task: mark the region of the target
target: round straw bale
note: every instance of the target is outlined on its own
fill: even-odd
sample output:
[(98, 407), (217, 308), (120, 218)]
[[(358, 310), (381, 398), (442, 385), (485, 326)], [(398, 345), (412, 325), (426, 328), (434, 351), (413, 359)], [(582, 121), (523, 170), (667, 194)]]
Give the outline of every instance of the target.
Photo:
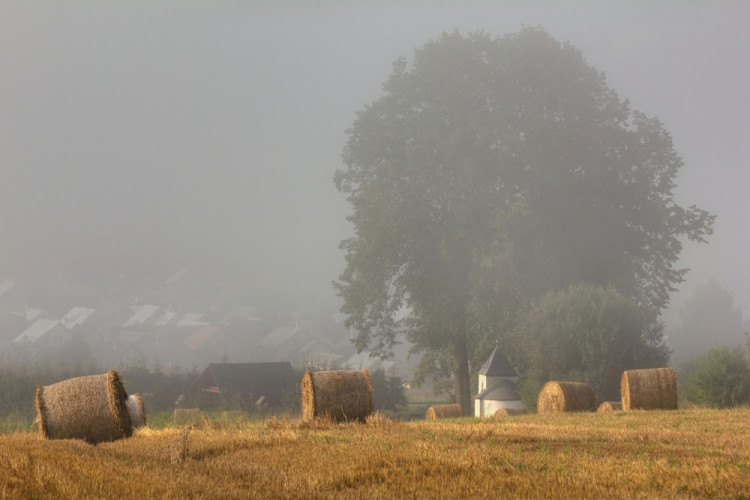
[(542, 414), (560, 412), (594, 411), (596, 408), (596, 396), (593, 389), (587, 384), (575, 382), (565, 382), (549, 381), (542, 387), (538, 396), (537, 405), (538, 413)]
[(364, 422), (373, 411), (372, 396), (372, 388), (368, 370), (349, 370), (306, 372), (301, 382), (302, 410), (303, 420), (308, 422), (318, 417), (326, 416), (334, 421), (358, 420)]
[(79, 377), (70, 379), (47, 386), (38, 386), (36, 393), (36, 401), (37, 417), (42, 435), (48, 439), (62, 439), (77, 438), (92, 443), (115, 440), (132, 435), (132, 427), (126, 401), (127, 395), (117, 372), (113, 370), (105, 374)]
[(622, 406), (624, 411), (639, 409), (647, 410), (662, 409), (677, 409), (677, 389), (675, 372), (673, 368), (661, 368), (623, 371), (621, 382), (621, 390)]
[(607, 412), (622, 411), (622, 402), (604, 402), (599, 405), (597, 412)]
[(133, 430), (146, 425), (146, 412), (140, 394), (136, 393), (127, 397), (126, 403)]
[(442, 405), (435, 405), (428, 408), (425, 417), (427, 420), (431, 420), (447, 418), (455, 418), (462, 417), (463, 413), (460, 404), (444, 404)]

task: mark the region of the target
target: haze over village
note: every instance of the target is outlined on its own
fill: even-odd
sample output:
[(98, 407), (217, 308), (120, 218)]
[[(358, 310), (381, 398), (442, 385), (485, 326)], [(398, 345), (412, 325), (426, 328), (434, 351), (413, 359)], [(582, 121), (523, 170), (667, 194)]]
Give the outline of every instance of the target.
[(740, 328), (717, 341), (736, 346), (750, 329), (750, 195), (750, 111), (749, 4), (745, 2), (414, 2), (397, 3), (147, 2), (93, 3), (1, 1), (0, 5), (0, 365), (13, 368), (59, 366), (106, 369), (130, 365), (165, 371), (199, 371), (212, 362), (290, 361), (297, 367), (384, 367), (408, 382), (414, 366), (405, 346), (386, 362), (355, 351), (333, 285), (346, 264), (338, 243), (351, 236), (348, 205), (332, 179), (342, 166), (341, 153), (357, 112), (379, 97), (395, 60), (445, 32), (504, 34), (535, 25), (581, 49), (588, 63), (607, 74), (607, 83), (636, 109), (661, 120), (685, 164), (677, 177), (676, 200), (685, 207), (695, 204), (718, 217), (706, 244), (686, 242), (678, 266), (692, 269), (662, 317), (678, 363), (698, 354), (681, 343), (685, 305), (706, 284), (729, 294)]

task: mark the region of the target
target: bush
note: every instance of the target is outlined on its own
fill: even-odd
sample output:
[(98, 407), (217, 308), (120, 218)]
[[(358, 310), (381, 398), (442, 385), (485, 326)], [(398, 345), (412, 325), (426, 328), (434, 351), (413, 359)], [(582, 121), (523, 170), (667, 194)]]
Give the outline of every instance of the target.
[(662, 327), (654, 311), (640, 306), (613, 288), (580, 283), (571, 285), (567, 290), (548, 293), (535, 302), (525, 315), (507, 347), (519, 374), (521, 394), (528, 409), (535, 407), (538, 393), (543, 384), (552, 380), (588, 383), (593, 388), (600, 401), (619, 399), (621, 374), (626, 369), (663, 367), (669, 356), (669, 351), (664, 342)]
[(722, 346), (710, 350), (698, 359), (696, 368), (689, 377), (685, 389), (685, 398), (689, 401), (700, 405), (721, 408), (732, 407), (750, 403), (750, 365), (748, 364), (747, 353), (743, 346), (732, 348)]
[(373, 392), (373, 410), (383, 410), (396, 411), (398, 407), (407, 405), (407, 400), (402, 379), (396, 376), (387, 376), (383, 368), (370, 371), (370, 380)]
[(53, 370), (49, 367), (35, 367), (17, 371), (0, 368), (0, 417), (11, 415), (31, 416), (36, 414), (35, 403), (35, 395), (37, 386), (49, 385), (73, 377), (95, 374), (78, 368), (60, 369)]

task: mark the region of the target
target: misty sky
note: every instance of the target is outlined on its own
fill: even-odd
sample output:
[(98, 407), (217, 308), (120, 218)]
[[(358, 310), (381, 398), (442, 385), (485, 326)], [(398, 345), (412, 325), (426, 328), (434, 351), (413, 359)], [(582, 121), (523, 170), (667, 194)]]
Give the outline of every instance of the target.
[(676, 198), (684, 207), (693, 204), (719, 215), (709, 245), (686, 247), (683, 264), (694, 269), (686, 284), (693, 287), (713, 278), (732, 291), (740, 306), (750, 302), (750, 111), (749, 2), (477, 2), (390, 2), (132, 1), (110, 2), (0, 0), (0, 279), (16, 279), (34, 269), (62, 267), (119, 272), (160, 272), (167, 276), (183, 266), (210, 265), (233, 270), (263, 286), (296, 285), (331, 294), (330, 283), (344, 267), (337, 243), (351, 233), (346, 218), (347, 204), (331, 182), (355, 112), (377, 98), (394, 60), (446, 31), (484, 31), (496, 35), (519, 31), (523, 25), (540, 26), (559, 40), (574, 43), (593, 66), (607, 74), (609, 84), (636, 109), (661, 118), (685, 164), (679, 176)]

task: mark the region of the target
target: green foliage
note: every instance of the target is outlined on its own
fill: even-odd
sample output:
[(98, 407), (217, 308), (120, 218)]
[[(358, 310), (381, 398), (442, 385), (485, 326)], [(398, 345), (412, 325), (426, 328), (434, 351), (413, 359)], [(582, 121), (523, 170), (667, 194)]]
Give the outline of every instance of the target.
[(674, 350), (674, 362), (679, 363), (685, 362), (692, 358), (697, 357), (717, 345), (732, 346), (744, 342), (742, 319), (742, 314), (735, 304), (731, 293), (716, 282), (712, 280), (696, 288), (680, 309), (677, 318), (679, 323), (670, 334), (670, 341)]
[(0, 377), (0, 418), (12, 414), (21, 414), (30, 415), (35, 412), (34, 408), (35, 392), (39, 379), (31, 375), (8, 373), (3, 373)]
[(373, 406), (374, 410), (387, 410), (394, 411), (407, 404), (407, 400), (403, 381), (400, 377), (387, 375), (382, 368), (370, 372), (370, 380), (373, 392)]
[(253, 395), (231, 394), (219, 394), (200, 391), (186, 390), (179, 400), (179, 407), (184, 408), (199, 408), (204, 411), (231, 411), (235, 410), (252, 411), (255, 409), (254, 403), (258, 398), (253, 399)]
[(452, 358), (450, 354), (450, 346), (446, 346), (443, 350), (432, 349), (422, 355), (413, 375), (412, 384), (416, 387), (422, 386), (427, 380), (432, 380), (432, 389), (433, 395), (441, 397), (446, 397), (455, 403), (455, 395), (453, 391), (451, 376), (453, 371), (453, 367)]
[(636, 304), (613, 288), (579, 283), (571, 285), (566, 291), (548, 293), (533, 304), (512, 336), (508, 346), (520, 375), (522, 397), (527, 407), (535, 407), (537, 395), (542, 385), (550, 380), (584, 382), (592, 386), (600, 401), (619, 399), (619, 386), (622, 372), (628, 369), (664, 366), (669, 356), (655, 312)]
[(558, 42), (540, 29), (524, 29), (519, 33), (495, 39), (485, 34), (446, 34), (416, 50), (411, 66), (403, 58), (395, 62), (381, 97), (358, 113), (342, 155), (346, 166), (333, 179), (352, 205), (353, 237), (342, 242), (347, 265), (335, 285), (342, 300), (347, 326), (356, 330), (356, 347), (386, 357), (404, 336), (428, 357), (423, 367), (435, 378), (444, 378), (447, 364), (461, 404), (468, 402), (469, 362), (480, 364), (499, 332), (510, 330), (527, 304), (547, 291), (563, 289), (573, 283), (615, 284), (621, 292), (657, 309), (664, 307), (675, 284), (681, 282), (686, 270), (673, 268), (681, 249), (680, 237), (700, 241), (711, 232), (713, 216), (695, 207), (684, 209), (673, 201), (674, 178), (682, 164), (662, 123), (634, 110), (607, 85), (603, 74), (588, 65), (578, 49)]
[(426, 412), (431, 405), (427, 403), (410, 404), (398, 407), (397, 410), (387, 412), (387, 415), (391, 418), (406, 421), (415, 421), (424, 420)]
[(150, 412), (147, 407), (147, 421), (149, 429), (163, 429), (173, 427), (175, 423), (173, 411), (166, 411)]
[(36, 387), (53, 384), (70, 378), (98, 373), (75, 368), (64, 368), (53, 370), (49, 367), (25, 367), (19, 371), (0, 369), (0, 417), (11, 415), (36, 416), (35, 401)]
[(724, 408), (738, 406), (750, 403), (750, 367), (747, 356), (747, 352), (743, 346), (732, 348), (721, 346), (710, 350), (698, 359), (694, 370), (690, 376), (684, 390), (686, 399), (697, 404), (711, 407)]
[(25, 412), (23, 413), (14, 412), (10, 413), (4, 413), (0, 414), (0, 435), (25, 432), (34, 432), (39, 429), (35, 421), (35, 413)]

